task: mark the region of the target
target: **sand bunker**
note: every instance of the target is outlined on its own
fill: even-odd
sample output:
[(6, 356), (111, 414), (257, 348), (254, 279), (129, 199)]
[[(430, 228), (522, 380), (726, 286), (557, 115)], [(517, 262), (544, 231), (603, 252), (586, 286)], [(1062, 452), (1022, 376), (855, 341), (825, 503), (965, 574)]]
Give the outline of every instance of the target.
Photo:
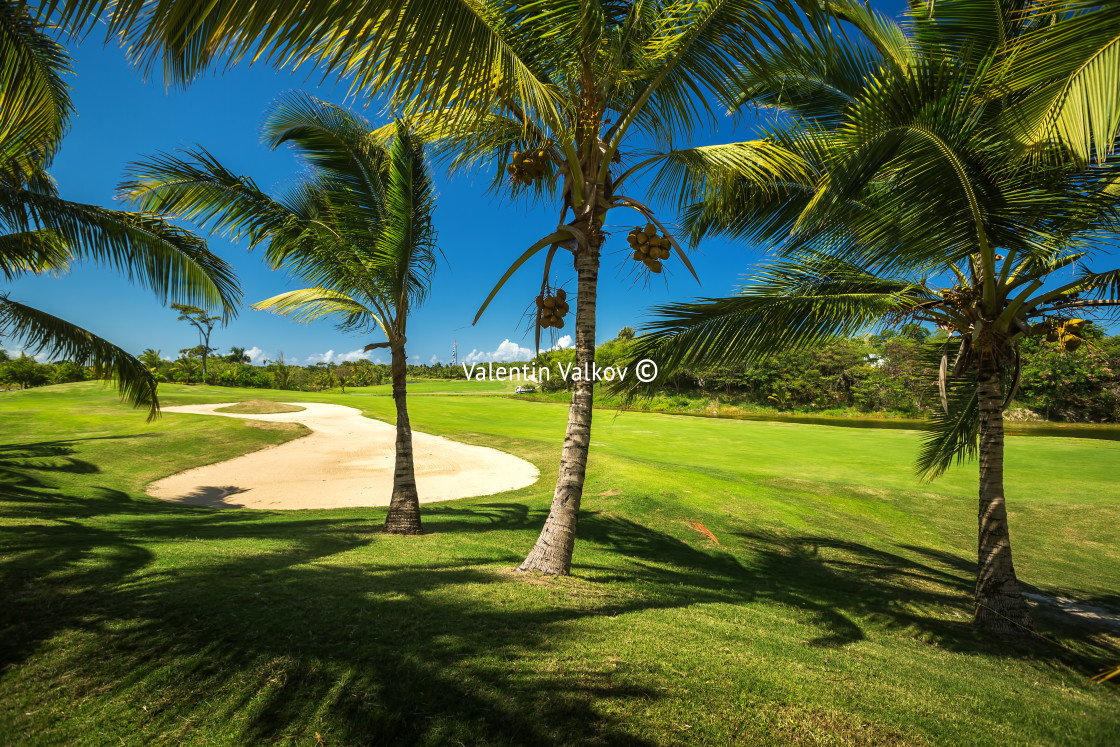
[[(201, 506), (282, 510), (374, 506), (388, 506), (393, 483), (395, 426), (362, 416), (358, 409), (333, 404), (297, 403), (304, 411), (278, 414), (234, 414), (214, 412), (235, 402), (162, 408), (164, 413), (195, 413), (276, 422), (302, 423), (313, 432), (303, 438), (212, 465), (189, 470), (152, 483), (147, 489), (150, 495), (163, 500)], [(525, 460), (491, 448), (463, 444), (451, 440), (413, 431), (417, 486), (422, 503), (491, 494), (527, 487), (539, 478), (538, 470)]]

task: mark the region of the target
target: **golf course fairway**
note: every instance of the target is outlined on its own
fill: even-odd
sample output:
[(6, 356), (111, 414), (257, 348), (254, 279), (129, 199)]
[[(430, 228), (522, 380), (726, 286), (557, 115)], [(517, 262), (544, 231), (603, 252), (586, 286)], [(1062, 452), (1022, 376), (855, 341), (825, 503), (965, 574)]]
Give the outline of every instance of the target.
[[(976, 559), (976, 465), (964, 465), (933, 484), (913, 475), (920, 433), (597, 411), (572, 577), (549, 578), (513, 572), (538, 535), (549, 505), (567, 413), (563, 405), (520, 402), (504, 396), (409, 393), (413, 429), (514, 455), (536, 466), (543, 479), (519, 490), (422, 506), (425, 534), (406, 538), (380, 533), (385, 508), (272, 511), (187, 506), (156, 500), (143, 491), (153, 480), (296, 439), (306, 432), (299, 424), (167, 412), (151, 425), (98, 382), (0, 394), (0, 741), (15, 744), (482, 744), (1107, 745), (1120, 733), (1120, 707), (1115, 687), (1090, 682), (1091, 675), (1120, 663), (1120, 628), (1078, 620), (1043, 603), (1031, 609), (1044, 640), (1007, 641), (978, 632), (969, 624)], [(1007, 493), (1016, 569), (1027, 592), (1120, 608), (1120, 441), (1011, 437), (1007, 449)], [(393, 399), (381, 394), (301, 393), (162, 384), (164, 406), (261, 400), (341, 404), (391, 424)]]

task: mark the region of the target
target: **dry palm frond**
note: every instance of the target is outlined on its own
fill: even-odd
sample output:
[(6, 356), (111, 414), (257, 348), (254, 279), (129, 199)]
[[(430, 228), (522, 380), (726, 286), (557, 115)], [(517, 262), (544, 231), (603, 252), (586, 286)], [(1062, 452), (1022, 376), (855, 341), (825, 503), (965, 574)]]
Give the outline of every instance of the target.
[(718, 545), (720, 544), (719, 540), (716, 537), (707, 527), (697, 520), (693, 520), (689, 522), (689, 527), (705, 536), (709, 540)]
[[(1113, 679), (1114, 678), (1120, 678), (1120, 665), (1118, 665), (1100, 673), (1091, 678), (1092, 681), (1102, 683)], [(1120, 684), (1120, 683), (1112, 683), (1115, 684)]]

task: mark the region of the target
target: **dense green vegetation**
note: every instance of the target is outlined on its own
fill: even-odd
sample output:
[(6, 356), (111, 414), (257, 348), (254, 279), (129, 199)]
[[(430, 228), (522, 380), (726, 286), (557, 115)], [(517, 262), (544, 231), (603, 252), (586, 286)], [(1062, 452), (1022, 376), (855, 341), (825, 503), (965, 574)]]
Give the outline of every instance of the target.
[[(851, 338), (836, 337), (815, 345), (763, 356), (746, 363), (716, 367), (685, 367), (665, 373), (635, 406), (663, 411), (699, 412), (732, 416), (757, 412), (791, 412), (849, 416), (872, 415), (916, 418), (930, 415), (940, 408), (936, 384), (936, 369), (931, 363), (927, 342), (941, 339), (914, 325)], [(1031, 340), (1023, 345), (1023, 378), (1008, 417), (1015, 420), (1053, 420), (1075, 422), (1116, 422), (1120, 417), (1120, 336), (1105, 337), (1097, 328), (1087, 327), (1088, 343), (1070, 352), (1044, 340)], [(560, 373), (575, 360), (572, 351), (555, 351), (543, 355), (551, 371), (542, 393), (558, 401), (571, 389)], [(596, 362), (600, 367), (629, 365), (635, 343), (621, 336), (597, 347)], [(626, 397), (600, 388), (596, 392), (596, 403), (607, 405), (622, 404)]]
[[(427, 535), (400, 539), (376, 531), (386, 509), (276, 512), (224, 511), (162, 503), (143, 496), (143, 485), (157, 477), (293, 437), (299, 427), (169, 413), (151, 426), (100, 383), (90, 382), (0, 394), (0, 543), (1, 733), (22, 744), (180, 743), (367, 744), (371, 743), (702, 744), (1110, 744), (1120, 726), (1114, 691), (1086, 679), (1120, 657), (1117, 636), (1036, 606), (1033, 614), (1047, 640), (1013, 644), (979, 634), (968, 624), (974, 566), (975, 477), (962, 469), (929, 486), (912, 476), (916, 433), (698, 419), (630, 413), (599, 416), (572, 578), (533, 577), (510, 572), (536, 537), (548, 505), (567, 408), (505, 399), (412, 392), (413, 427), (517, 453), (542, 469), (541, 483), (513, 493), (425, 506)], [(1120, 512), (1113, 475), (1120, 444), (1089, 440), (1017, 439), (1008, 443), (1011, 519), (1021, 577), (1029, 591), (1120, 606)], [(292, 393), (163, 385), (160, 398), (168, 405), (255, 398), (291, 400)], [(392, 419), (393, 402), (379, 391), (370, 397), (317, 392), (299, 398), (357, 406), (373, 417)], [(718, 545), (691, 524), (706, 526)]]
[[(916, 418), (932, 413), (937, 406), (937, 391), (921, 346), (928, 334), (927, 330), (890, 330), (849, 339), (839, 338), (810, 348), (767, 356), (749, 364), (708, 369), (682, 369), (660, 378), (648, 397), (627, 404), (652, 411), (715, 414), (732, 417), (756, 413), (793, 413), (854, 417), (870, 416)], [(1014, 421), (1046, 420), (1087, 423), (1120, 421), (1120, 336), (1104, 336), (1090, 327), (1085, 334), (1090, 342), (1075, 351), (1065, 351), (1043, 340), (1028, 340), (1023, 349), (1023, 381), (1007, 416)], [(236, 353), (209, 358), (210, 383), (218, 386), (255, 387), (306, 392), (330, 390), (365, 392), (381, 387), (388, 392), (389, 366), (365, 360), (304, 366), (273, 362), (255, 365), (235, 359)], [(18, 388), (92, 379), (92, 372), (69, 363), (39, 364), (29, 357), (6, 359), (0, 350), (0, 384)], [(512, 392), (519, 382), (473, 381), (464, 387), (464, 367), (440, 364), (407, 366), (410, 391), (445, 392)], [(547, 351), (535, 365), (548, 366), (551, 377), (534, 397), (562, 403), (570, 398), (570, 385), (561, 377), (561, 368), (574, 362), (574, 350)], [(624, 365), (632, 344), (629, 339), (617, 338), (599, 345), (595, 357), (600, 366)], [(184, 382), (184, 367), (155, 355), (140, 355), (161, 382)], [(598, 405), (619, 406), (625, 398), (597, 386), (594, 399)], [(190, 381), (198, 382), (197, 365), (193, 366)]]

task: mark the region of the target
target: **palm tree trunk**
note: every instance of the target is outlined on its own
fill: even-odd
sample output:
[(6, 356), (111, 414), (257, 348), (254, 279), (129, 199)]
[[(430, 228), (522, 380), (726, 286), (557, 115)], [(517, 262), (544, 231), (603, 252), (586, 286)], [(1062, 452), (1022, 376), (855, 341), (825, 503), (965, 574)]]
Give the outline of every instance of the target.
[[(574, 387), (559, 472), (550, 513), (534, 547), (520, 567), (521, 572), (534, 570), (553, 575), (568, 575), (570, 571), (589, 448), (593, 404), (593, 383), (589, 376), (581, 375)], [(599, 261), (598, 246), (576, 252), (575, 264), (578, 275), (576, 321), (576, 363), (582, 374), (589, 374), (594, 364), (595, 350), (595, 323), (597, 279)]]
[(422, 530), (419, 501), (416, 485), (411, 432), (406, 400), (406, 358), (403, 346), (393, 346), (391, 372), (394, 400), (397, 414), (396, 431), (394, 485), (390, 505), (384, 526), (384, 532), (398, 534), (420, 534)]
[(1004, 458), (1003, 399), (1000, 383), (1000, 372), (992, 354), (981, 354), (978, 382), (978, 400), (980, 412), (980, 445), (978, 573), (975, 591), (974, 623), (997, 633), (1019, 635), (1029, 633), (1033, 628), (1027, 604), (1021, 594), (1013, 565), (1004, 493), (1003, 463)]

